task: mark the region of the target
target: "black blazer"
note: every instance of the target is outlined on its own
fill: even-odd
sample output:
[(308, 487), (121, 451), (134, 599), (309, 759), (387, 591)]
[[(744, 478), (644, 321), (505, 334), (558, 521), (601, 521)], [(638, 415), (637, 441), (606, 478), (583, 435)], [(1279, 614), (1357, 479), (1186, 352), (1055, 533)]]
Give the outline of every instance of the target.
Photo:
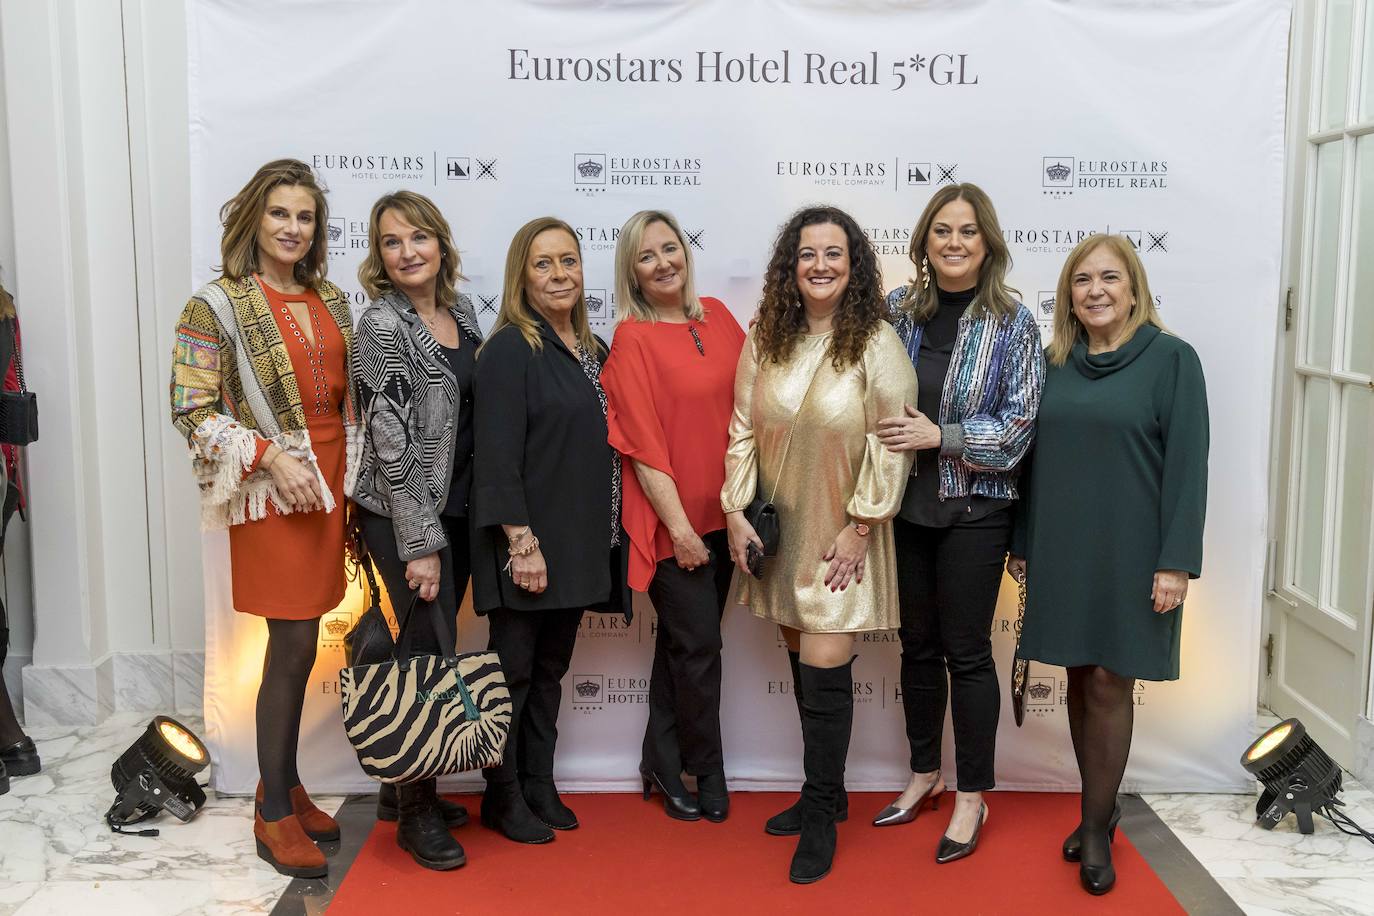
[[(543, 349), (535, 353), (515, 326), (506, 326), (491, 336), (478, 355), (474, 381), (474, 477), (471, 497), (473, 602), (478, 614), (500, 607), (520, 610), (585, 609), (631, 613), (624, 569), (627, 556), (623, 549), (611, 550), (611, 449), (607, 440), (607, 427), (595, 388), (576, 359), (546, 322), (540, 321)], [(529, 525), (537, 537), (548, 568), (549, 587), (538, 596), (517, 587), (503, 569), (510, 558), (502, 525)], [(603, 361), (608, 348), (598, 339), (598, 359)]]

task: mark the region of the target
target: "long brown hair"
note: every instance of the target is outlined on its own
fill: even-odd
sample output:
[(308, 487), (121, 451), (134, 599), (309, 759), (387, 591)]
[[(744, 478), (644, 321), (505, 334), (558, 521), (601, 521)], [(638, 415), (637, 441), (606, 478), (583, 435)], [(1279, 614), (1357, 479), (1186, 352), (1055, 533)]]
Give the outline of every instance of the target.
[(845, 233), (850, 260), (850, 276), (844, 298), (835, 312), (828, 356), (836, 370), (857, 363), (862, 356), (867, 341), (886, 315), (878, 257), (870, 241), (852, 217), (843, 211), (830, 206), (815, 206), (798, 210), (779, 231), (767, 269), (754, 335), (760, 357), (775, 363), (786, 361), (797, 341), (808, 331), (796, 281), (796, 269), (802, 229), (808, 226), (830, 224), (836, 225)]
[(380, 219), (387, 210), (394, 210), (410, 224), (434, 235), (440, 245), (441, 259), (440, 268), (435, 281), (436, 302), (441, 307), (450, 307), (457, 302), (456, 282), (462, 278), (460, 256), (453, 241), (451, 228), (440, 210), (428, 197), (409, 190), (402, 190), (384, 195), (373, 205), (369, 220), (369, 239), (368, 254), (358, 268), (357, 275), (364, 292), (373, 300), (394, 289), (394, 285), (387, 275), (382, 257), (380, 239)]
[(969, 306), (971, 316), (991, 315), (996, 318), (1009, 317), (1015, 314), (1020, 293), (1007, 285), (1006, 279), (1012, 265), (1011, 255), (1002, 233), (995, 209), (988, 195), (974, 183), (961, 183), (942, 187), (934, 193), (921, 214), (912, 233), (908, 255), (917, 270), (917, 276), (909, 283), (906, 295), (900, 307), (910, 314), (914, 323), (923, 324), (933, 316), (938, 307), (936, 276), (927, 263), (926, 242), (938, 212), (952, 201), (961, 200), (968, 202), (974, 211), (976, 222), (986, 248), (985, 258), (980, 268), (975, 295)]
[(1167, 331), (1156, 309), (1144, 267), (1132, 243), (1122, 235), (1097, 234), (1089, 236), (1079, 243), (1069, 254), (1061, 271), (1056, 290), (1051, 341), (1046, 351), (1047, 362), (1055, 366), (1063, 366), (1078, 339), (1087, 335), (1074, 313), (1072, 298), (1072, 278), (1082, 261), (1099, 247), (1108, 247), (1123, 262), (1135, 302), (1123, 328), (1121, 341), (1129, 340), (1142, 326), (1149, 324)]
[(269, 193), (277, 187), (284, 185), (301, 187), (311, 194), (315, 205), (315, 226), (310, 246), (302, 257), (293, 267), (293, 279), (305, 286), (315, 289), (327, 273), (328, 240), (328, 210), (324, 191), (310, 167), (301, 161), (289, 158), (276, 160), (263, 165), (240, 191), (220, 208), (220, 218), (224, 228), (221, 244), (222, 264), (219, 269), (223, 279), (238, 279), (259, 271), (257, 234)]
[[(581, 262), (581, 247), (576, 233), (567, 222), (548, 215), (528, 222), (517, 231), (510, 244), (506, 260), (502, 300), (499, 312), (488, 339), (493, 338), (506, 325), (514, 325), (535, 352), (542, 351), (542, 339), (539, 331), (537, 314), (526, 294), (526, 265), (534, 239), (543, 232), (550, 230), (562, 230), (572, 238)], [(579, 347), (590, 353), (596, 352), (596, 341), (590, 329), (584, 287), (572, 309), (571, 322)]]

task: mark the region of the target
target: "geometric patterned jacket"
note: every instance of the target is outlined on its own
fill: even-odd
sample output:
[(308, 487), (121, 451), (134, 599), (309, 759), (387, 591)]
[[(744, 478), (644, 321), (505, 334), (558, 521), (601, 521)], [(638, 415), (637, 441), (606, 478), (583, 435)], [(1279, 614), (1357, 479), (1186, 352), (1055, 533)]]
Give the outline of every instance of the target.
[[(960, 498), (972, 494), (998, 499), (1016, 499), (1020, 463), (1031, 448), (1046, 370), (1040, 333), (1030, 310), (1018, 303), (1013, 315), (1001, 318), (961, 316), (940, 402), (939, 418), (932, 418), (941, 426), (942, 442), (938, 459), (940, 499)], [(909, 313), (902, 309), (908, 287), (894, 289), (887, 297), (889, 319), (905, 347), (914, 367), (918, 360), (924, 325), (915, 325)]]
[[(263, 290), (254, 276), (216, 280), (199, 289), (186, 305), (178, 321), (172, 361), (170, 400), (173, 425), (186, 437), (201, 495), (202, 527), (211, 529), (263, 518), (269, 499), (281, 515), (293, 511), (279, 497), (270, 472), (255, 465), (267, 439), (315, 470), (327, 511), (334, 510), (334, 499), (315, 462), (299, 388), (292, 363)], [(354, 343), (351, 312), (346, 298), (336, 285), (322, 279), (315, 291), (339, 327), (345, 346), (345, 366), (350, 365)], [(342, 415), (346, 445), (345, 487), (356, 472), (361, 433), (356, 391), (351, 375), (347, 383)]]
[[(460, 405), (457, 380), (439, 346), (403, 292), (390, 291), (373, 302), (359, 320), (352, 371), (359, 393), (364, 432), (358, 471), (348, 495), (363, 508), (391, 518), (400, 559), (407, 561), (433, 553), (449, 545), (440, 519), (450, 488)], [(466, 346), (478, 347), (483, 341), (470, 298), (462, 293), (450, 310)]]

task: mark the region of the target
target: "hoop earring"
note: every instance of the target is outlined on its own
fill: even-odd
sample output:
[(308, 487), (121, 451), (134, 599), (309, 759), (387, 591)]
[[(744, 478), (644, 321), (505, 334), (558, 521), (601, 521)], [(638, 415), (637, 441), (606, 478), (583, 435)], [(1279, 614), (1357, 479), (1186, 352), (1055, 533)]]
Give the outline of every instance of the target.
[(922, 290), (926, 290), (929, 286), (930, 280), (930, 269), (927, 256), (923, 255), (920, 273)]

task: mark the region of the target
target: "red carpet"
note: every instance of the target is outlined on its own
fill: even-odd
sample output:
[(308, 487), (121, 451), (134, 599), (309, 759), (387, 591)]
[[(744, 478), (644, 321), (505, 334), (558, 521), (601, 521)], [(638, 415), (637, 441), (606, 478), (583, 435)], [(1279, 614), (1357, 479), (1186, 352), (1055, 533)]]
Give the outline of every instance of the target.
[(564, 795), (582, 823), (543, 846), (521, 846), (476, 823), (479, 797), (464, 797), (474, 821), (455, 833), (467, 852), (468, 865), (446, 874), (422, 869), (395, 845), (395, 824), (377, 824), (328, 909), (329, 916), (391, 912), (435, 914), (560, 914), (625, 914), (844, 913), (1058, 914), (1183, 913), (1181, 907), (1121, 832), (1113, 850), (1119, 881), (1110, 895), (1094, 899), (1079, 888), (1077, 866), (1060, 859), (1059, 844), (1077, 822), (1077, 795), (997, 792), (989, 795), (990, 816), (974, 856), (945, 866), (934, 863), (934, 851), (947, 822), (952, 793), (939, 813), (925, 810), (913, 824), (877, 829), (869, 824), (890, 795), (851, 794), (851, 819), (839, 827), (839, 845), (832, 874), (815, 885), (796, 886), (786, 878), (796, 838), (766, 836), (761, 827), (767, 817), (791, 803), (795, 795), (736, 792), (728, 821), (681, 823), (665, 817), (657, 794), (651, 803), (629, 794)]

